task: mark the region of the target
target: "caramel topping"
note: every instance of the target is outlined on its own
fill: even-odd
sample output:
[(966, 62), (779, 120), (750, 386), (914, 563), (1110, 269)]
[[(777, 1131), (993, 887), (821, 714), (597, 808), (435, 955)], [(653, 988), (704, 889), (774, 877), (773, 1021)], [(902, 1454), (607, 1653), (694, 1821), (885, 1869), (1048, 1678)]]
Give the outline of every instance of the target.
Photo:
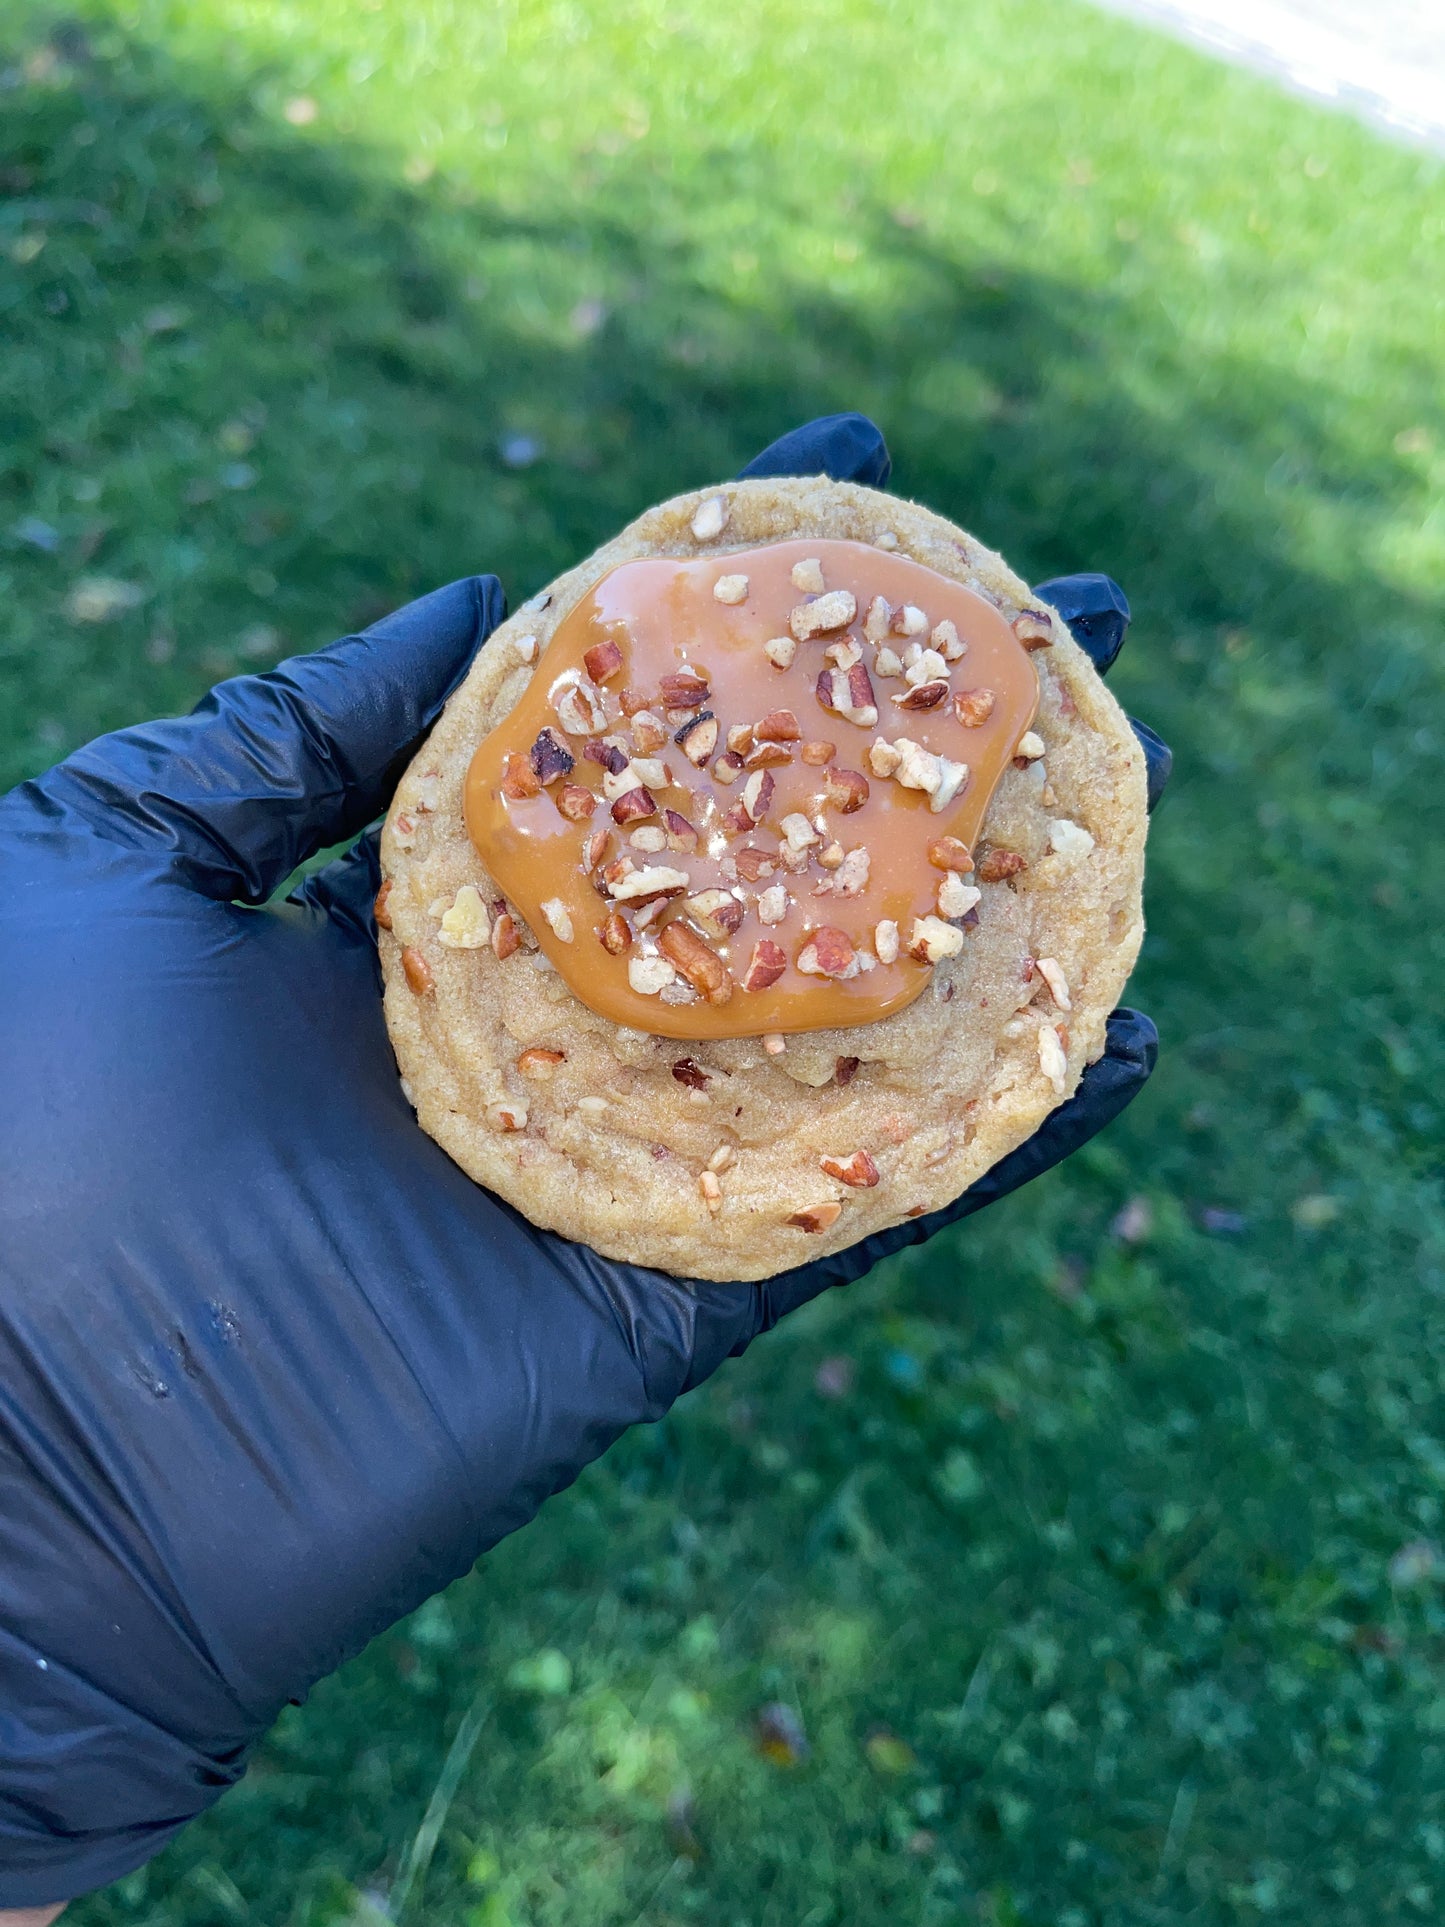
[(916, 562), (857, 542), (810, 539), (688, 561), (649, 558), (616, 567), (561, 621), (516, 709), (477, 748), (464, 789), (467, 828), (487, 869), (571, 989), (593, 1012), (640, 1031), (682, 1038), (775, 1034), (871, 1022), (909, 1004), (927, 984), (934, 964), (959, 950), (978, 899), (970, 856), (990, 798), (1035, 714), (1039, 686), (1027, 643), (988, 600)]

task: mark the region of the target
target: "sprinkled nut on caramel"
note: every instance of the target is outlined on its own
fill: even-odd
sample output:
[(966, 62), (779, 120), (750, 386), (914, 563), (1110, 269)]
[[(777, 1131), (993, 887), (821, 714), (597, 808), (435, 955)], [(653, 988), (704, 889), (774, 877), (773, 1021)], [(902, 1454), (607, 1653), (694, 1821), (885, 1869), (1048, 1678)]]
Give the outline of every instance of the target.
[(598, 933), (604, 949), (610, 954), (616, 956), (624, 954), (631, 946), (633, 940), (630, 927), (620, 912), (613, 910), (607, 916)]
[(815, 687), (816, 699), (822, 707), (862, 727), (871, 727), (877, 723), (878, 714), (874, 692), (867, 670), (860, 661), (845, 670), (834, 667), (820, 672)]
[(583, 753), (584, 759), (598, 763), (608, 774), (619, 774), (628, 767), (628, 756), (617, 741), (593, 738), (585, 743)]
[(388, 903), (393, 887), (393, 879), (387, 878), (382, 883), (373, 902), (373, 916), (378, 927), (390, 931), (394, 927)]
[(868, 753), (869, 765), (875, 775), (885, 779), (896, 774), (902, 763), (902, 754), (894, 745), (878, 738), (871, 746)]
[(560, 941), (571, 942), (574, 936), (574, 930), (571, 916), (565, 901), (560, 898), (549, 898), (540, 905), (541, 911), (549, 926)]
[(898, 707), (910, 711), (928, 710), (938, 708), (948, 695), (950, 686), (946, 680), (938, 679), (913, 685), (900, 694), (894, 696), (892, 700)]
[(587, 820), (594, 814), (598, 799), (593, 792), (579, 785), (565, 784), (557, 794), (556, 805), (559, 811), (567, 820), (578, 822)]
[(713, 592), (715, 599), (722, 604), (733, 606), (741, 604), (747, 597), (749, 584), (747, 576), (742, 574), (726, 574), (718, 578), (714, 585)]
[(930, 864), (941, 870), (965, 873), (974, 869), (973, 859), (965, 844), (951, 835), (933, 838), (927, 849), (927, 856)]
[(861, 808), (868, 800), (871, 786), (861, 772), (848, 769), (828, 768), (823, 800), (828, 806), (842, 814), (850, 814)]
[(790, 636), (771, 638), (764, 643), (764, 654), (772, 665), (779, 670), (785, 670), (791, 666), (796, 653), (796, 641)]
[(665, 709), (695, 709), (707, 701), (710, 691), (707, 681), (690, 672), (677, 672), (661, 676), (659, 687), (661, 699)]
[(957, 660), (966, 652), (966, 645), (959, 636), (957, 628), (952, 620), (944, 619), (936, 625), (930, 636), (930, 645), (948, 664)]
[(635, 785), (622, 793), (611, 805), (611, 813), (615, 822), (622, 824), (634, 819), (651, 816), (657, 812), (656, 800), (645, 786)]
[(726, 498), (721, 496), (713, 496), (704, 500), (695, 512), (691, 524), (691, 531), (694, 539), (700, 542), (714, 540), (722, 531), (729, 517), (730, 506)]
[(1052, 625), (1048, 617), (1040, 612), (1025, 610), (1015, 617), (1012, 624), (1013, 631), (1026, 650), (1032, 651), (1051, 646), (1053, 639)]
[(776, 942), (766, 937), (756, 941), (743, 982), (744, 991), (756, 992), (769, 988), (781, 978), (787, 967), (786, 954)]
[(989, 688), (956, 692), (953, 701), (955, 716), (961, 725), (966, 728), (978, 727), (985, 723), (993, 713), (996, 700), (994, 692)]
[(683, 907), (690, 918), (706, 936), (721, 940), (734, 933), (740, 926), (745, 915), (744, 905), (728, 892), (721, 889), (710, 889), (685, 899)]
[(667, 847), (678, 852), (690, 853), (695, 852), (698, 840), (698, 833), (695, 825), (684, 815), (669, 807), (663, 811), (663, 821), (666, 833)]
[(890, 604), (879, 594), (870, 601), (864, 625), (865, 639), (876, 646), (883, 643), (889, 634), (892, 611)]
[[(839, 869), (845, 860), (845, 852), (842, 844), (835, 840), (826, 845), (818, 854), (817, 860), (821, 866), (830, 871)], [(823, 894), (832, 888), (830, 884), (819, 887), (815, 894)]]
[(642, 754), (649, 754), (664, 747), (668, 739), (668, 729), (651, 710), (638, 710), (631, 718), (629, 726), (635, 750)]
[(429, 995), (435, 987), (433, 974), (425, 956), (415, 947), (407, 946), (402, 949), (401, 958), (404, 973), (408, 986), (416, 996)]
[(630, 958), (628, 965), (628, 979), (630, 987), (640, 995), (659, 995), (664, 988), (674, 982), (677, 974), (670, 962), (664, 957), (635, 957)]
[(916, 605), (904, 604), (893, 613), (890, 623), (890, 631), (899, 636), (914, 637), (923, 633), (929, 629), (928, 619), (923, 610)]
[(744, 845), (735, 852), (734, 860), (739, 878), (744, 882), (753, 883), (773, 874), (777, 865), (769, 854), (750, 845)]
[(834, 1200), (804, 1208), (789, 1215), (785, 1221), (789, 1225), (809, 1234), (818, 1234), (830, 1228), (841, 1214), (841, 1205)]
[(575, 760), (566, 742), (554, 728), (547, 726), (542, 729), (535, 740), (529, 753), (529, 762), (540, 783), (546, 786), (571, 773), (575, 765)]
[(846, 932), (833, 926), (821, 926), (798, 955), (796, 966), (801, 973), (841, 979), (857, 974), (857, 965), (854, 947)]
[(1006, 881), (1024, 872), (1029, 866), (1021, 853), (992, 847), (981, 854), (976, 864), (976, 875), (980, 881), (990, 883)]
[(752, 725), (744, 723), (729, 727), (726, 738), (726, 746), (727, 750), (744, 757), (753, 746), (754, 736)]
[(803, 594), (822, 595), (826, 587), (819, 558), (806, 558), (794, 564), (790, 573), (790, 579), (795, 589)]
[(732, 995), (733, 985), (724, 960), (681, 921), (675, 920), (660, 928), (657, 939), (659, 949), (694, 989), (711, 1004), (725, 1003)]
[(756, 742), (793, 743), (801, 738), (801, 730), (796, 716), (790, 709), (778, 709), (768, 712), (753, 728), (753, 735)]
[(520, 945), (520, 933), (516, 922), (509, 912), (503, 911), (494, 920), (492, 935), (492, 945), (494, 954), (499, 961), (504, 961), (515, 953)]
[(745, 755), (745, 768), (751, 771), (762, 768), (787, 766), (792, 760), (792, 753), (788, 744), (781, 742), (760, 742)]
[(542, 786), (527, 757), (521, 753), (513, 751), (506, 754), (501, 783), (502, 794), (510, 800), (521, 800), (539, 795)]
[(658, 854), (669, 846), (666, 833), (659, 824), (647, 823), (629, 834), (628, 841), (629, 847), (650, 854)]
[(604, 683), (621, 669), (624, 659), (620, 647), (609, 638), (594, 645), (585, 651), (583, 660), (588, 675), (596, 685)]
[(674, 739), (689, 761), (699, 768), (704, 766), (715, 749), (719, 732), (719, 724), (712, 712), (703, 711), (676, 732)]
[(775, 780), (770, 770), (763, 769), (748, 776), (741, 795), (741, 807), (749, 819), (743, 828), (751, 828), (764, 819), (771, 804), (776, 788)]
[(759, 921), (768, 926), (775, 926), (785, 919), (789, 906), (789, 898), (785, 885), (775, 884), (760, 893), (757, 905)]
[(557, 1066), (565, 1061), (565, 1054), (562, 1050), (548, 1047), (534, 1046), (523, 1049), (516, 1061), (516, 1068), (521, 1075), (537, 1080), (546, 1080), (552, 1076)]
[(608, 887), (615, 900), (636, 903), (644, 902), (659, 897), (668, 897), (683, 893), (689, 887), (690, 879), (688, 873), (668, 866), (645, 866), (608, 880)]
[(891, 964), (896, 961), (899, 954), (900, 942), (898, 926), (895, 920), (885, 919), (877, 923), (874, 934), (874, 948), (880, 964)]
[(631, 687), (624, 686), (619, 697), (619, 704), (623, 715), (630, 718), (633, 714), (647, 706), (648, 699), (644, 693)]
[(715, 780), (721, 784), (731, 784), (744, 769), (745, 765), (743, 757), (732, 751), (727, 751), (713, 763), (712, 774)]
[(876, 1164), (870, 1154), (864, 1149), (859, 1149), (846, 1159), (826, 1155), (820, 1159), (820, 1167), (825, 1174), (847, 1185), (858, 1188), (872, 1188), (879, 1183), (879, 1174)]
[(836, 590), (819, 596), (816, 600), (799, 605), (790, 612), (789, 627), (794, 638), (801, 642), (820, 634), (832, 633), (847, 627), (856, 617), (857, 607), (854, 595), (847, 590)]
[(563, 729), (570, 735), (591, 735), (603, 729), (607, 722), (607, 712), (600, 693), (590, 682), (573, 672), (571, 679), (566, 679), (553, 691), (553, 705)]

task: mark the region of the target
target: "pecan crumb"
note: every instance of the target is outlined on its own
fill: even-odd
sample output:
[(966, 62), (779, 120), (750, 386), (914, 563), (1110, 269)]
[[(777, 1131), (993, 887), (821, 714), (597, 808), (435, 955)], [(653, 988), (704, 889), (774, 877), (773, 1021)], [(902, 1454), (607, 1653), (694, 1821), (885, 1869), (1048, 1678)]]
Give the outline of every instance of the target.
[(801, 1209), (789, 1215), (784, 1222), (809, 1234), (821, 1233), (835, 1223), (841, 1212), (841, 1205), (834, 1200)]
[(820, 1167), (825, 1174), (847, 1185), (857, 1188), (872, 1188), (879, 1183), (879, 1174), (876, 1164), (870, 1154), (864, 1149), (860, 1149), (844, 1159), (826, 1155), (820, 1159)]
[(393, 880), (387, 877), (382, 883), (373, 902), (373, 916), (378, 927), (390, 931), (394, 927), (388, 904), (393, 886)]
[(401, 959), (406, 982), (413, 993), (418, 996), (429, 995), (434, 989), (434, 978), (428, 961), (420, 950), (412, 946), (407, 946), (402, 949)]
[(835, 1082), (840, 1087), (844, 1087), (850, 1083), (860, 1067), (861, 1060), (855, 1056), (839, 1056), (835, 1062)]

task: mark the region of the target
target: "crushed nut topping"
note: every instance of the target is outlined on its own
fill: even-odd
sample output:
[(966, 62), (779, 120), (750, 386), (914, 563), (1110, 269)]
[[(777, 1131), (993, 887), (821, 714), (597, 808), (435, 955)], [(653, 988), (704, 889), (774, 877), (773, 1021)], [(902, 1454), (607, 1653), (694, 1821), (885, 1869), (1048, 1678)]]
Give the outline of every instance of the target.
[(394, 926), (388, 905), (393, 886), (393, 879), (387, 878), (382, 883), (373, 901), (373, 917), (378, 927), (390, 931)]
[(1046, 1024), (1039, 1027), (1037, 1042), (1040, 1070), (1050, 1084), (1056, 1096), (1063, 1097), (1066, 1088), (1067, 1062), (1065, 1049), (1058, 1030), (1052, 1026)]
[(841, 1205), (835, 1201), (829, 1201), (804, 1208), (789, 1215), (784, 1222), (808, 1234), (818, 1234), (830, 1228), (841, 1214)]
[(1034, 968), (1047, 986), (1054, 1003), (1061, 1012), (1070, 1012), (1072, 1008), (1067, 980), (1060, 964), (1053, 958), (1042, 957), (1035, 960)]
[(875, 1161), (865, 1149), (859, 1149), (846, 1158), (825, 1156), (820, 1159), (820, 1167), (825, 1174), (849, 1186), (857, 1188), (872, 1188), (878, 1184), (880, 1175)]
[(534, 1046), (523, 1049), (516, 1061), (516, 1068), (521, 1075), (537, 1080), (550, 1079), (558, 1066), (565, 1061), (565, 1052), (555, 1048)]
[(413, 993), (419, 997), (430, 994), (435, 989), (435, 980), (428, 961), (420, 950), (412, 946), (405, 946), (400, 955), (406, 982)]
[[(547, 675), (532, 678), (509, 716), (477, 750), (463, 800), (474, 843), (511, 902), (439, 907), (445, 948), (482, 947), (485, 919), (499, 961), (524, 948), (605, 1017), (645, 1033), (693, 1038), (768, 1035), (870, 1021), (912, 1001), (939, 960), (957, 953), (986, 910), (979, 886), (997, 873), (970, 869), (985, 805), (1012, 758), (1026, 748), (1039, 691), (1036, 668), (997, 605), (899, 554), (847, 541), (795, 539), (690, 561), (652, 558), (618, 566), (567, 612), (547, 646)], [(694, 497), (695, 542), (713, 541), (728, 521), (728, 495)], [(1089, 833), (1065, 824), (1058, 836), (1075, 852)], [(878, 732), (881, 709), (906, 733)]]

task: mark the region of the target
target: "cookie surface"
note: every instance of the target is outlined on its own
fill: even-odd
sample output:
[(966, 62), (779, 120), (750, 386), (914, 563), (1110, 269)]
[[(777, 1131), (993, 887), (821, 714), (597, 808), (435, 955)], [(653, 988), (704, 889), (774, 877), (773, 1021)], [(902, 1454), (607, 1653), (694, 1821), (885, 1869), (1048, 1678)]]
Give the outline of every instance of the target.
[[(932, 512), (865, 488), (820, 479), (743, 481), (683, 496), (650, 511), (498, 627), (399, 786), (381, 838), (385, 904), (380, 940), (388, 1027), (419, 1123), (474, 1177), (538, 1223), (619, 1259), (709, 1279), (758, 1279), (947, 1203), (1035, 1130), (1103, 1049), (1105, 1024), (1139, 951), (1145, 822), (1144, 760), (1125, 717), (1057, 616), (1051, 646), (1038, 650), (1040, 759), (1005, 770), (985, 814), (979, 846), (1007, 858), (974, 873), (983, 898), (961, 953), (938, 964), (918, 1000), (876, 1022), (788, 1035), (783, 1050), (751, 1036), (679, 1041), (598, 1017), (572, 994), (525, 928), (512, 955), (470, 936), (452, 906), (501, 897), (465, 829), (462, 795), (474, 752), (526, 691), (560, 622), (610, 569), (639, 558), (716, 556), (800, 537), (863, 542), (916, 561), (984, 595), (1009, 618), (1039, 603), (996, 555)], [(878, 1181), (845, 1182), (863, 1152)]]

